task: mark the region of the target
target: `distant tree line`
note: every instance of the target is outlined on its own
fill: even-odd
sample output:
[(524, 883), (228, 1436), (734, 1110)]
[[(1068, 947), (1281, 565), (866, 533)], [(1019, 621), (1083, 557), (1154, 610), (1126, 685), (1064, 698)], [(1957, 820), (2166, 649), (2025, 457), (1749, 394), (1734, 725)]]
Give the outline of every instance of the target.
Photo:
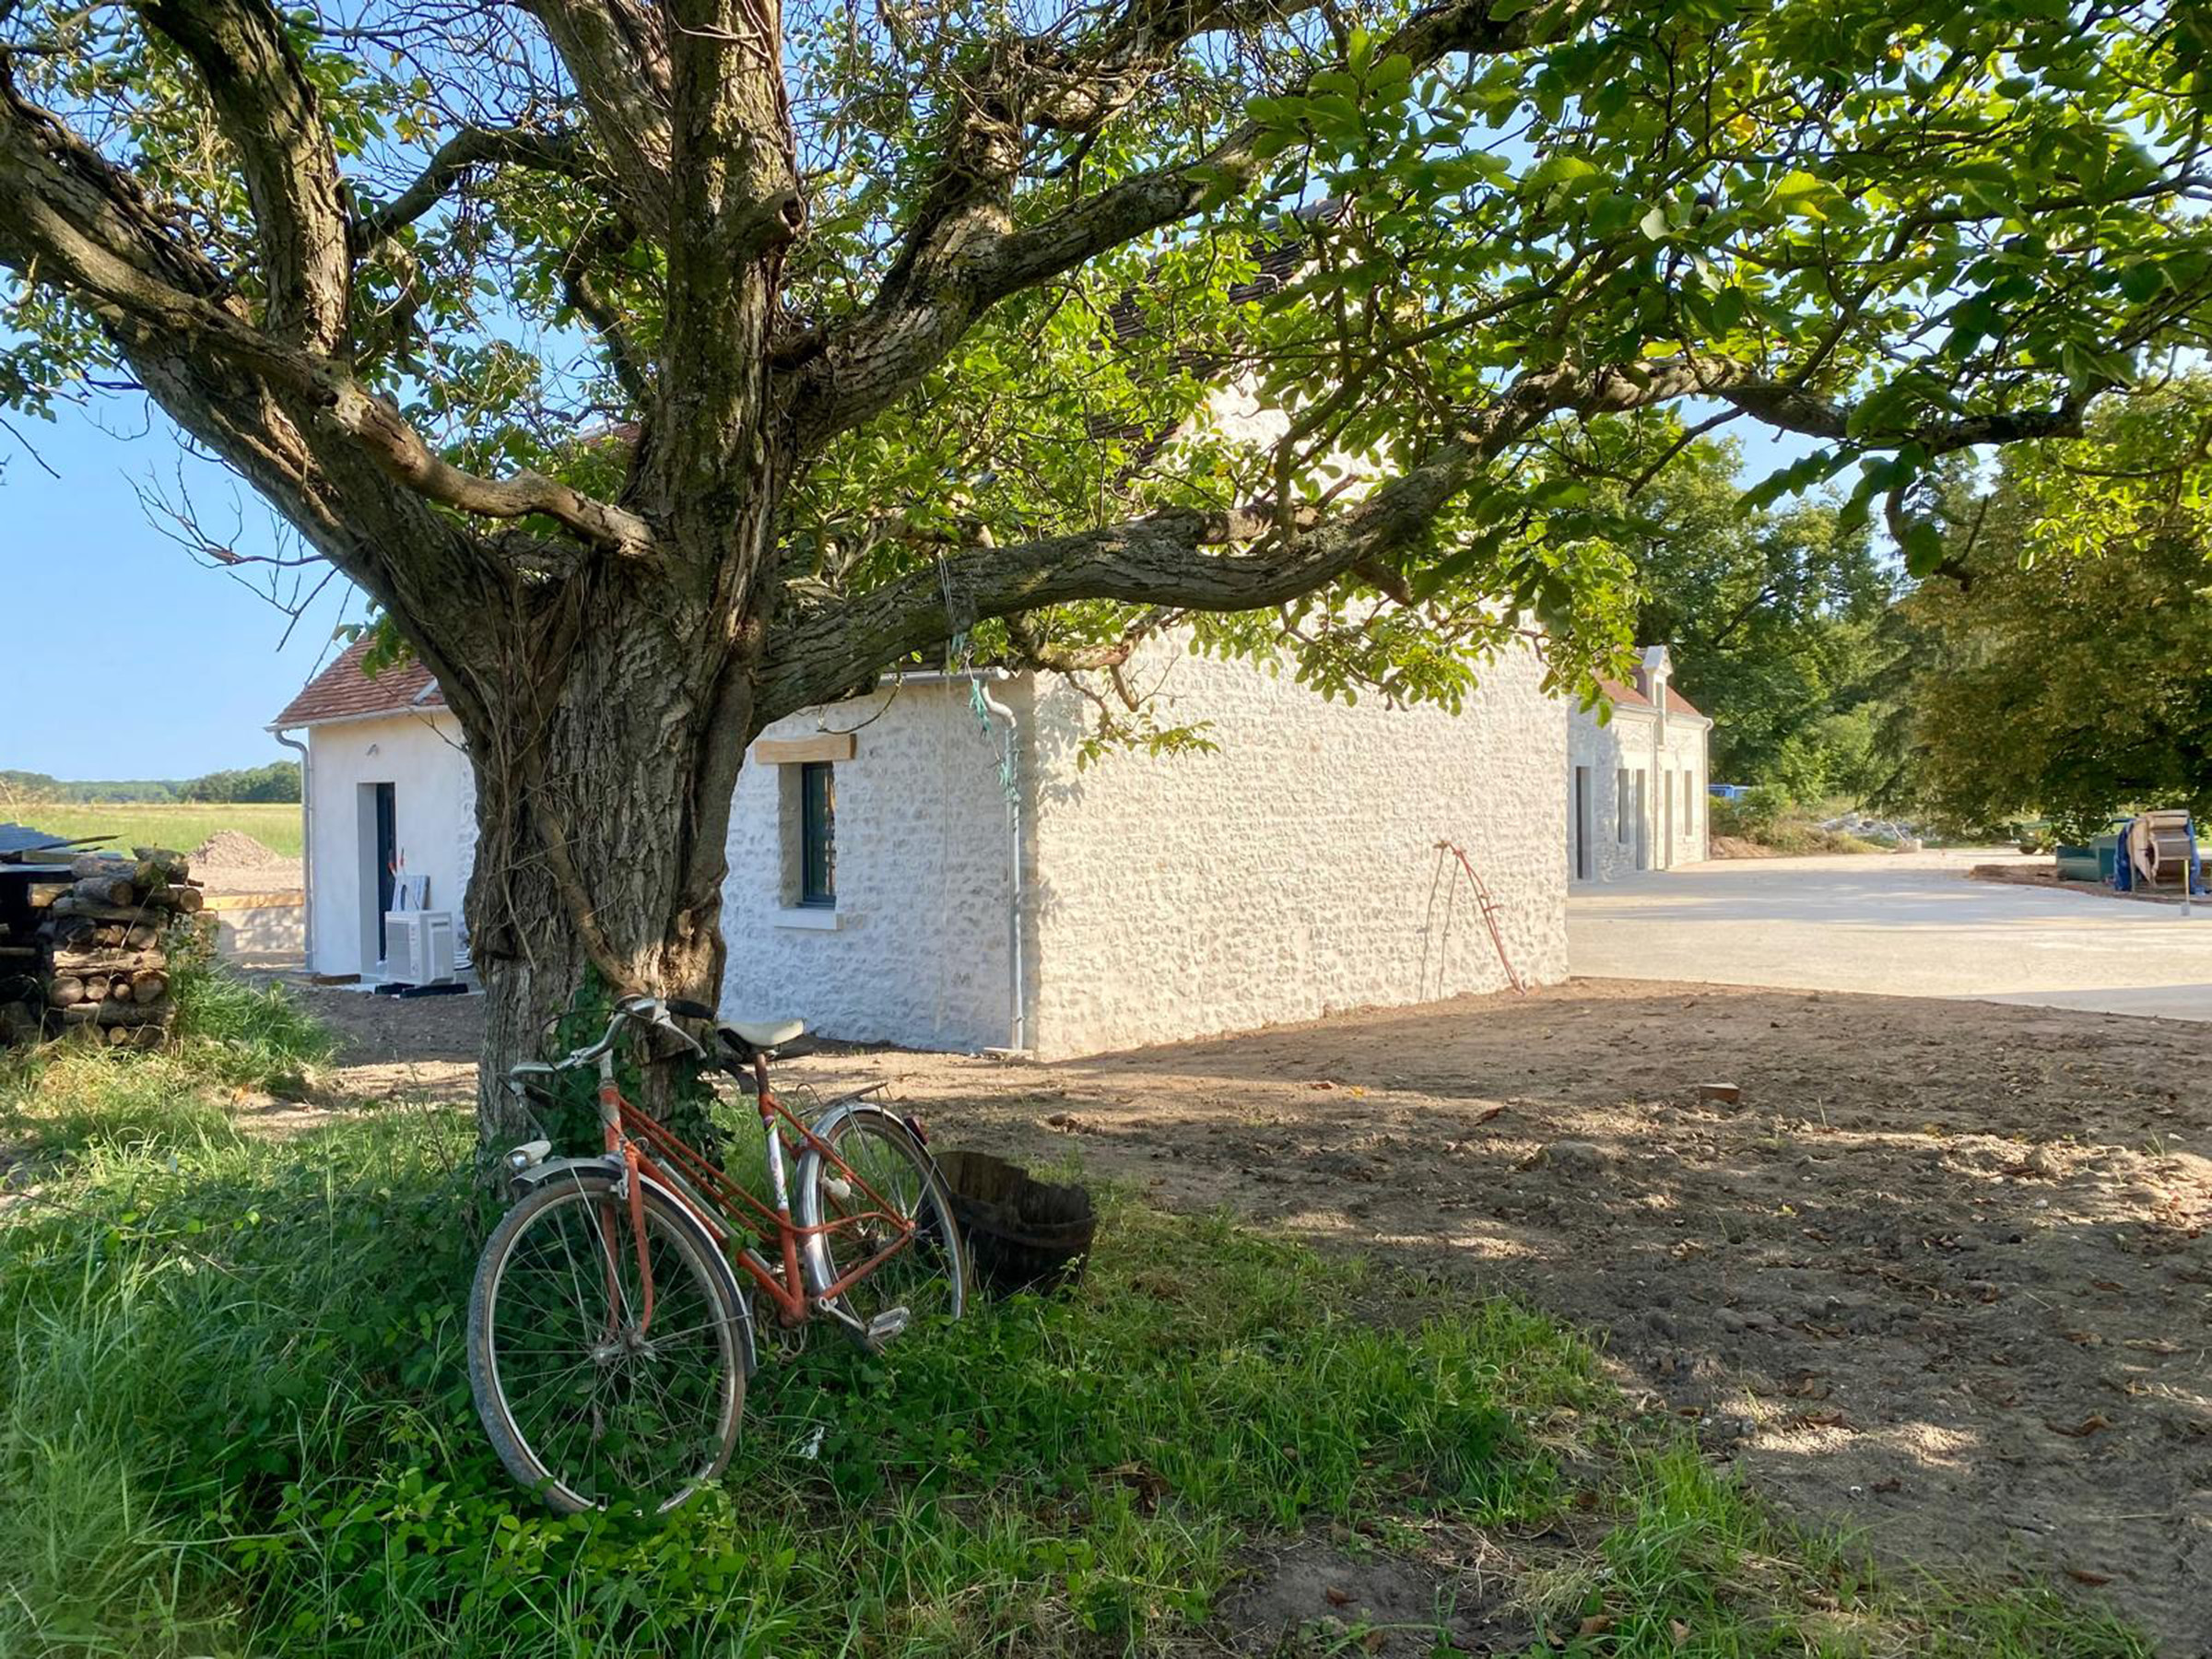
[(178, 799), (188, 802), (228, 803), (298, 803), (301, 797), (300, 770), (297, 762), (280, 759), (257, 768), (215, 771), (179, 785)]
[(1833, 500), (1747, 509), (1735, 446), (1701, 440), (1618, 502), (1617, 552), (1634, 565), (1640, 641), (1671, 645), (1679, 688), (1714, 720), (1713, 780), (1763, 786), (1804, 804), (1842, 798), (1959, 833), (1994, 834), (2018, 819), (2048, 819), (2069, 840), (2096, 832), (2114, 815), (2152, 806), (2183, 806), (2212, 827), (2212, 379), (2190, 376), (2094, 416), (2082, 436), (2012, 447), (1991, 467), (1964, 455), (1930, 469), (1901, 508), (1940, 530), (1941, 545), (1913, 576), (1865, 521)]
[(41, 772), (15, 769), (0, 769), (0, 797), (25, 803), (75, 804), (245, 803), (298, 803), (301, 795), (300, 773), (297, 761), (278, 760), (259, 767), (219, 771), (187, 780), (63, 780)]

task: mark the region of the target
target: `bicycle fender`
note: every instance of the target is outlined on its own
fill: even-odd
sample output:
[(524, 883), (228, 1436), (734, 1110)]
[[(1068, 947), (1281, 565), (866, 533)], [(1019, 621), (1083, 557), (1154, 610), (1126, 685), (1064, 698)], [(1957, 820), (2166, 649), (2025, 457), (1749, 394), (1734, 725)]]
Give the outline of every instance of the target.
[[(759, 1362), (749, 1293), (724, 1251), (666, 1184), (641, 1175), (645, 1189), (669, 1200), (671, 1222), (690, 1230), (703, 1256), (721, 1273), (724, 1288), (737, 1312), (738, 1334), (745, 1373), (748, 1378), (757, 1371)], [(626, 1174), (621, 1161), (608, 1154), (595, 1157), (548, 1159), (515, 1173), (512, 1182), (518, 1196), (565, 1174), (582, 1173), (619, 1180)]]
[[(881, 1118), (923, 1140), (902, 1116), (858, 1094), (833, 1102), (810, 1124), (810, 1133), (826, 1141), (849, 1120), (865, 1115)], [(815, 1176), (822, 1160), (821, 1154), (810, 1147), (801, 1155), (794, 1175), (794, 1212), (802, 1229), (815, 1229), (822, 1223)], [(820, 1233), (809, 1230), (801, 1248), (802, 1261), (810, 1292), (817, 1294), (831, 1280), (830, 1261)], [(924, 1157), (929, 1157), (924, 1142)]]

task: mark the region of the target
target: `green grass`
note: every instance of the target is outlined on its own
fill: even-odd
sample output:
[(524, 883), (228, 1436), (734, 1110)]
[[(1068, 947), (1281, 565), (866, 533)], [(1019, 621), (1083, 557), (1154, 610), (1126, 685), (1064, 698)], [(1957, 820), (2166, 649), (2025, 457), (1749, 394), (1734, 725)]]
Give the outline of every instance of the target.
[[(462, 1315), (482, 1216), (472, 1194), (470, 1127), (458, 1114), (386, 1106), (285, 1143), (242, 1134), (204, 1083), (227, 1042), (239, 1068), (292, 1055), (301, 1030), (229, 1010), (181, 1058), (62, 1052), (0, 1070), (0, 1133), (40, 1173), (41, 1194), (0, 1213), (0, 1653), (963, 1655), (1194, 1651), (1252, 1545), (1324, 1524), (1381, 1549), (1412, 1527), (1492, 1528), (1503, 1542), (1547, 1535), (1557, 1559), (1518, 1586), (1541, 1652), (1683, 1659), (1836, 1653), (2143, 1655), (2141, 1642), (2055, 1598), (1934, 1583), (1885, 1589), (1847, 1548), (1783, 1527), (1696, 1457), (1629, 1424), (1590, 1347), (1538, 1313), (1310, 1251), (1213, 1218), (1174, 1219), (1112, 1194), (1090, 1275), (1073, 1298), (987, 1304), (957, 1328), (912, 1335), (884, 1359), (863, 1359), (826, 1334), (796, 1359), (769, 1359), (751, 1384), (745, 1440), (726, 1483), (669, 1522), (550, 1516), (512, 1488), (484, 1445), (465, 1381)], [(1304, 1652), (1360, 1651), (1359, 1627), (1316, 1631)]]
[(299, 858), (302, 846), (300, 809), (297, 804), (256, 804), (134, 803), (112, 805), (42, 805), (22, 808), (18, 816), (40, 830), (67, 839), (95, 835), (113, 835), (113, 846), (159, 845), (188, 853), (219, 830), (229, 829), (247, 834), (281, 854)]

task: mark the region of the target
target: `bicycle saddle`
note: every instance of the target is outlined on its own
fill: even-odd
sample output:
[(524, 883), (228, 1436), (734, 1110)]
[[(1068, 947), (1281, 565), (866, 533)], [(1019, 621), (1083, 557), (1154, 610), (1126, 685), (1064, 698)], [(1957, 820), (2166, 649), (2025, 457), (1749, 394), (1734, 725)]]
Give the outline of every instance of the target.
[(805, 1034), (806, 1028), (802, 1019), (722, 1020), (714, 1010), (701, 1004), (672, 998), (665, 1004), (670, 1012), (680, 1017), (714, 1024), (725, 1048), (741, 1058), (749, 1059), (755, 1051), (773, 1050), (793, 1043)]
[(719, 1022), (718, 1029), (726, 1039), (734, 1039), (738, 1044), (754, 1049), (773, 1049), (788, 1044), (805, 1034), (806, 1029), (803, 1019), (779, 1020), (735, 1020)]

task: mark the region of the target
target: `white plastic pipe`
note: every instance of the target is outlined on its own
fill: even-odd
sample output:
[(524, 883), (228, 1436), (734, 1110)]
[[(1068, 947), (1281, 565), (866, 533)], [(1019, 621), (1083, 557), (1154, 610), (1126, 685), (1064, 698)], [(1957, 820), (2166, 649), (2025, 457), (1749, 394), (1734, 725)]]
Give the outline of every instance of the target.
[(1026, 988), (1023, 958), (1022, 916), (1026, 895), (1023, 862), (1023, 829), (1018, 763), (1018, 719), (1014, 708), (994, 697), (986, 679), (977, 681), (983, 707), (993, 715), (1006, 722), (1004, 776), (1006, 785), (1008, 834), (1008, 893), (1007, 924), (1010, 989), (1010, 1048), (1017, 1053), (1027, 1053)]

